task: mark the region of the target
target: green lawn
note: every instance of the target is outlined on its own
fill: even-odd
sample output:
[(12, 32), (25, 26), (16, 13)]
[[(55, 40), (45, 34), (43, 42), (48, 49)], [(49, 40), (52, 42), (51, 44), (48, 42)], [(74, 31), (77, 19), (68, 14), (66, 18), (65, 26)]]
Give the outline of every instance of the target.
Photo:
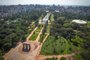
[(39, 26), (35, 32), (40, 32), (42, 28), (42, 25), (39, 25)]
[(50, 33), (50, 24), (48, 24), (47, 28), (46, 33)]
[(28, 27), (29, 31), (31, 31), (35, 28), (35, 24), (34, 23), (36, 22), (32, 22), (32, 24)]
[(35, 41), (37, 37), (42, 28), (42, 26), (39, 26), (31, 37), (30, 40), (34, 41), (34, 39)]
[(61, 57), (60, 60), (66, 60), (66, 58), (65, 57)]
[(31, 36), (30, 40), (34, 41), (34, 39), (35, 41), (37, 37), (39, 33), (40, 32), (33, 32), (35, 33)]
[(43, 45), (41, 50), (41, 54), (44, 55), (55, 55), (64, 54), (68, 54), (72, 52), (72, 48), (70, 44), (69, 44), (65, 38), (61, 37), (60, 36), (57, 40), (55, 37), (51, 36), (49, 36)]
[(45, 60), (57, 60), (57, 58), (48, 58)]
[(54, 21), (54, 16), (55, 15), (51, 14), (50, 19), (50, 21)]
[(71, 47), (67, 40), (66, 39), (64, 40), (66, 44), (65, 47), (65, 49), (63, 53), (64, 54), (71, 53), (71, 49), (70, 51)]
[(43, 16), (42, 16), (38, 18), (40, 19), (38, 20), (42, 20), (43, 18)]
[(46, 34), (41, 34), (39, 42), (42, 42), (43, 40), (46, 36)]
[(83, 57), (79, 54), (77, 54), (73, 56), (74, 58), (74, 60), (83, 60)]
[(88, 21), (87, 23), (87, 27), (88, 25), (90, 28), (90, 21)]

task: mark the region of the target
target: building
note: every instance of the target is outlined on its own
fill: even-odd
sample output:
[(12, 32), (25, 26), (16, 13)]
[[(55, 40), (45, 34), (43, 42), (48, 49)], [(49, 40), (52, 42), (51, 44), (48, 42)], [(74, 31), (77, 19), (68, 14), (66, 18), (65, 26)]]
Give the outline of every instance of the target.
[(83, 20), (78, 20), (74, 19), (76, 20), (72, 20), (72, 22), (79, 24), (87, 24), (87, 22)]
[(44, 24), (49, 21), (49, 18), (50, 14), (48, 12), (47, 15), (41, 20), (39, 20), (39, 24)]

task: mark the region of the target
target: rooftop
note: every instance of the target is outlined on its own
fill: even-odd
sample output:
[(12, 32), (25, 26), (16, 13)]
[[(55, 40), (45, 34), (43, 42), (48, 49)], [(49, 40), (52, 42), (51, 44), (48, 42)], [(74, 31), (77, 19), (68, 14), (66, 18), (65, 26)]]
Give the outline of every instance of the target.
[(86, 24), (87, 22), (83, 20), (75, 20), (77, 19), (71, 21), (79, 24)]

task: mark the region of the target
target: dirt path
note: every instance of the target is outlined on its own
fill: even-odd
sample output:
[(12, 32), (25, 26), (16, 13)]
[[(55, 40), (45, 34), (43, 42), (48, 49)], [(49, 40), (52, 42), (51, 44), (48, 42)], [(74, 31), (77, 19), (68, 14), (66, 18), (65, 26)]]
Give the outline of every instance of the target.
[(34, 32), (38, 27), (36, 27), (28, 36), (26, 39), (27, 42), (33, 34)]
[(7, 58), (12, 59), (11, 57), (15, 52), (16, 54), (19, 48), (22, 44), (23, 43), (19, 43), (19, 45), (15, 48), (11, 49), (9, 52), (4, 55), (5, 60), (9, 59)]
[(37, 55), (40, 55), (41, 49), (43, 44), (46, 40), (49, 35), (49, 34), (48, 32), (45, 38), (44, 38), (42, 43), (38, 46), (40, 46), (40, 50), (39, 48)]
[(46, 55), (48, 56), (40, 55), (44, 58), (50, 58), (57, 57), (55, 58), (67, 57), (75, 55), (75, 53), (71, 53), (73, 54), (69, 54), (61, 55)]
[(48, 56), (43, 55), (39, 55), (40, 58), (37, 60), (43, 60), (49, 58), (58, 58), (56, 59), (60, 60), (61, 57), (64, 57), (68, 60), (69, 59), (73, 60), (72, 56), (76, 54), (74, 53), (70, 54), (60, 55), (46, 55)]
[(42, 46), (44, 42), (45, 42), (49, 35), (49, 34), (48, 32), (45, 38), (44, 37), (42, 44), (41, 42), (41, 46)]

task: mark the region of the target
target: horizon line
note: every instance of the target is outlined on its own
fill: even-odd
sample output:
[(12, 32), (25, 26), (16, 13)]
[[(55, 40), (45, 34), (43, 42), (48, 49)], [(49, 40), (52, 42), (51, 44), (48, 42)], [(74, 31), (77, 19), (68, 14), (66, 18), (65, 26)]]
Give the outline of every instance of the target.
[(7, 6), (18, 5), (42, 5), (51, 6), (55, 5), (56, 6), (83, 6), (90, 7), (89, 5), (66, 5), (54, 4), (1, 4), (0, 6)]

